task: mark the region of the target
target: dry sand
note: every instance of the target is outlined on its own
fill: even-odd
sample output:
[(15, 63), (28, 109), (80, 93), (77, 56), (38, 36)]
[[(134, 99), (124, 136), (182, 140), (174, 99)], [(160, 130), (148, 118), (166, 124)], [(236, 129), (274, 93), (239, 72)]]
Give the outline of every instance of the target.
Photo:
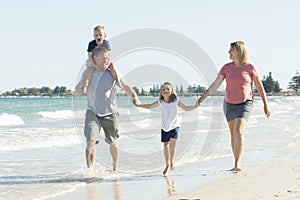
[[(293, 200), (300, 199), (300, 143), (299, 143), (293, 147), (285, 149), (282, 151), (292, 154), (291, 159), (285, 160), (274, 161), (267, 163), (263, 163), (244, 166), (242, 172), (236, 174), (235, 176), (215, 182), (209, 183), (198, 188), (188, 193), (171, 196), (164, 200), (194, 200), (198, 199), (205, 200), (253, 200), (257, 199), (270, 200)], [(300, 121), (296, 121), (289, 124), (290, 128), (299, 131), (300, 129)]]

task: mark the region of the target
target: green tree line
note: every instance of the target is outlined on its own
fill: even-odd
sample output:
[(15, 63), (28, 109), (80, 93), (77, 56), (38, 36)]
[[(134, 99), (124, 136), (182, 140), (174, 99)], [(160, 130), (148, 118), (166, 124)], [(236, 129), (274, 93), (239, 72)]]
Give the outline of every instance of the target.
[(26, 87), (18, 89), (14, 89), (13, 91), (8, 91), (2, 94), (2, 95), (7, 96), (70, 96), (72, 95), (72, 91), (66, 87), (64, 86), (57, 86), (53, 89), (49, 88), (50, 87), (43, 86), (42, 88), (38, 88), (34, 87), (26, 88)]
[[(44, 86), (41, 88), (35, 88), (37, 87), (15, 89), (12, 91), (5, 92), (1, 95), (6, 96), (72, 96), (73, 92), (65, 86), (57, 86), (52, 89), (48, 87)], [(279, 82), (273, 79), (271, 71), (268, 75), (263, 76), (262, 83), (265, 90), (267, 94), (280, 93), (281, 90)], [(195, 85), (190, 85), (184, 89), (182, 85), (180, 86), (176, 86), (176, 93), (179, 95), (200, 95), (207, 89), (204, 87), (199, 85), (193, 84)], [(138, 95), (147, 96), (158, 96), (160, 91), (160, 84), (153, 85), (148, 92), (142, 88), (132, 87)], [(298, 70), (297, 70), (294, 76), (290, 80), (288, 88), (293, 89), (297, 95), (300, 88), (300, 74)]]
[[(281, 92), (281, 90), (279, 82), (274, 80), (270, 71), (268, 76), (263, 76), (263, 78), (262, 83), (266, 93), (273, 94), (273, 93), (277, 93)], [(299, 70), (297, 70), (295, 75), (290, 80), (288, 88), (294, 90), (297, 95), (300, 88), (300, 75), (298, 71)]]
[[(206, 89), (206, 88), (199, 85), (193, 84), (195, 85), (191, 85), (187, 87), (189, 88), (184, 89), (182, 85), (179, 87), (180, 86), (176, 86), (176, 93), (179, 95), (198, 95), (203, 93)], [(142, 88), (140, 89), (136, 87), (133, 87), (133, 88), (137, 94), (137, 95), (142, 96), (158, 96), (160, 93), (160, 85), (158, 84), (154, 85), (149, 89), (149, 91), (147, 91)]]

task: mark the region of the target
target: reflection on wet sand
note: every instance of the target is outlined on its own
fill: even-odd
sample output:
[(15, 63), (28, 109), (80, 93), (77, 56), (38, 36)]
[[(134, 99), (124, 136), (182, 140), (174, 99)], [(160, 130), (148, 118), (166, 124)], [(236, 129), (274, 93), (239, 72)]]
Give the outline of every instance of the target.
[[(102, 190), (97, 190), (97, 187), (99, 187), (99, 184), (96, 182), (91, 183), (87, 184), (88, 196), (88, 200), (95, 200), (104, 199), (102, 198), (104, 194), (101, 194), (98, 192)], [(115, 179), (112, 185), (112, 190), (114, 194), (114, 200), (121, 200), (120, 189), (120, 184), (119, 179)]]
[[(121, 194), (121, 182), (123, 182), (123, 187), (124, 187), (129, 190), (131, 190), (127, 188), (131, 188), (133, 192), (135, 187), (139, 187), (139, 184), (145, 184), (140, 180), (136, 180), (137, 182), (133, 181), (130, 179), (123, 179), (115, 178), (117, 179), (112, 179), (106, 182), (91, 182), (87, 184), (87, 200), (96, 200), (109, 199), (118, 200), (127, 199), (128, 197), (129, 196), (134, 195), (134, 198), (144, 196), (142, 195), (147, 195), (148, 198), (148, 194), (140, 193), (137, 190), (135, 194), (127, 194), (126, 192)], [(161, 197), (165, 196), (170, 196), (175, 195), (177, 194), (176, 187), (176, 183), (174, 179), (174, 177), (167, 176), (161, 177), (163, 176), (157, 176), (158, 180), (155, 180), (159, 182), (156, 182), (153, 186), (153, 178), (151, 177), (142, 177), (142, 179), (149, 179), (149, 188), (159, 188), (160, 191), (155, 191), (158, 192), (161, 194)], [(165, 183), (160, 181), (164, 181), (162, 180), (165, 179)], [(166, 189), (167, 187), (167, 191), (166, 193)]]
[(114, 194), (115, 200), (121, 200), (120, 189), (120, 184), (119, 179), (115, 179), (113, 190), (114, 190)]
[(174, 179), (171, 179), (167, 176), (165, 176), (165, 177), (167, 184), (167, 191), (169, 196), (176, 194), (176, 183)]

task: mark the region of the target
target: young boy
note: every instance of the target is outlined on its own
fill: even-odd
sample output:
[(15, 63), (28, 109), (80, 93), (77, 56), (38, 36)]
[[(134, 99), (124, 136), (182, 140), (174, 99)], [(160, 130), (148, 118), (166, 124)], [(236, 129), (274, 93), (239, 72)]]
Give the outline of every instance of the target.
[[(111, 51), (111, 49), (109, 41), (105, 40), (105, 39), (107, 35), (104, 26), (99, 25), (94, 28), (94, 37), (95, 39), (88, 43), (88, 59), (86, 63), (87, 68), (85, 78), (85, 86), (83, 90), (83, 93), (86, 93), (89, 82), (91, 80), (91, 76), (93, 71), (96, 67), (96, 65), (92, 57), (92, 52), (95, 47), (100, 46), (104, 47), (108, 50)], [(114, 68), (114, 66), (111, 62), (111, 65), (109, 66), (111, 73), (115, 80), (118, 80), (117, 74)]]
[[(103, 128), (105, 135), (105, 142), (110, 145), (110, 151), (113, 162), (113, 170), (116, 170), (117, 166), (118, 152), (118, 146), (116, 142), (119, 137), (118, 130), (118, 113), (115, 99), (116, 95), (115, 89), (117, 84), (111, 73), (108, 69), (110, 65), (110, 52), (105, 48), (101, 46), (96, 46), (92, 52), (92, 57), (96, 67), (92, 74), (88, 91), (87, 92), (87, 109), (85, 119), (84, 133), (87, 141), (86, 152), (86, 162), (88, 168), (92, 168), (95, 161), (95, 142), (97, 142), (100, 129)], [(132, 98), (133, 102), (138, 101), (135, 91), (128, 85), (120, 75), (120, 81), (122, 84), (122, 89)], [(81, 93), (85, 85), (83, 81), (80, 81), (76, 87), (76, 92)]]

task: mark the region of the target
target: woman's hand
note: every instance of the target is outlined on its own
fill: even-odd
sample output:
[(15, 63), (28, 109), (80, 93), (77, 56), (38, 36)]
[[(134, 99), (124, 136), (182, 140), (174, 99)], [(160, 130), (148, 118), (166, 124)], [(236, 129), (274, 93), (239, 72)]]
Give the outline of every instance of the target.
[(271, 114), (269, 109), (267, 105), (264, 105), (264, 111), (266, 116), (269, 117), (270, 115)]

